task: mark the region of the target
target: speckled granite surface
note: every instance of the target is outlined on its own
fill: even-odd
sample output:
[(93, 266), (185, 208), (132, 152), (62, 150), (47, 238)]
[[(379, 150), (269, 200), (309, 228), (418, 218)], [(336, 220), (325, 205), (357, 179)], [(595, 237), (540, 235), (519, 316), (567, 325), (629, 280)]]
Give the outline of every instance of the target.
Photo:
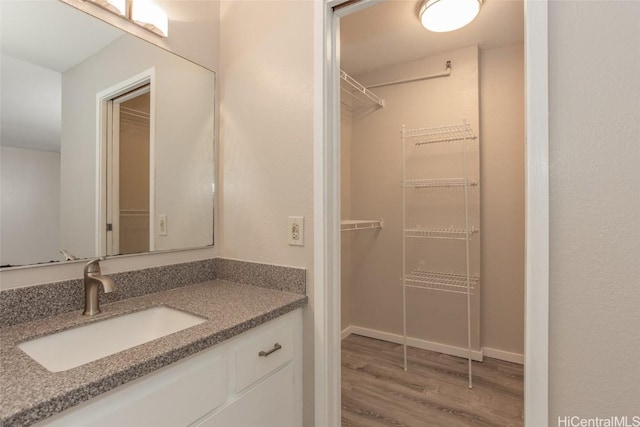
[(290, 292), (304, 294), (306, 293), (306, 269), (251, 262), (222, 258), (218, 258), (216, 268), (217, 274), (217, 278), (242, 283)]
[[(4, 290), (0, 294), (0, 327), (8, 326), (40, 319), (82, 309), (84, 305), (84, 288), (82, 279), (77, 279), (21, 288)], [(108, 303), (188, 285), (217, 279), (217, 259), (204, 260), (149, 268), (106, 275), (116, 282), (116, 292), (105, 294), (100, 291), (100, 304)], [(82, 263), (79, 267), (79, 274), (82, 275)]]
[[(214, 258), (205, 260), (168, 265), (106, 275), (116, 282), (116, 292), (105, 294), (100, 291), (100, 304), (113, 302), (152, 293), (217, 279), (226, 280), (295, 293), (306, 294), (306, 272), (305, 268), (288, 267), (221, 258)], [(84, 289), (82, 279), (77, 279), (14, 289), (3, 290), (0, 294), (0, 328), (40, 319), (82, 309), (84, 305)], [(82, 275), (82, 265), (79, 265), (79, 275)]]
[[(102, 305), (103, 313), (93, 318), (84, 317), (77, 311), (4, 328), (0, 330), (0, 425), (5, 426), (29, 425), (119, 386), (241, 333), (272, 319), (307, 304), (307, 296), (260, 287), (217, 280), (195, 285), (187, 286)], [(164, 305), (186, 311), (210, 319), (204, 323), (64, 372), (51, 373), (15, 346), (20, 342), (83, 324), (152, 307), (159, 305)]]

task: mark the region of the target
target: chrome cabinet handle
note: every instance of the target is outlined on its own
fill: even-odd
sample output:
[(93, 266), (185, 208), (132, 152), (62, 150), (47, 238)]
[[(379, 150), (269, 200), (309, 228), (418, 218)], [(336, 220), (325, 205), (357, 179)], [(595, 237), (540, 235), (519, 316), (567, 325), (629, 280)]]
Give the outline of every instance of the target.
[(259, 357), (267, 357), (273, 353), (281, 349), (282, 347), (279, 343), (275, 343), (273, 348), (271, 350), (267, 351), (261, 351), (258, 353)]

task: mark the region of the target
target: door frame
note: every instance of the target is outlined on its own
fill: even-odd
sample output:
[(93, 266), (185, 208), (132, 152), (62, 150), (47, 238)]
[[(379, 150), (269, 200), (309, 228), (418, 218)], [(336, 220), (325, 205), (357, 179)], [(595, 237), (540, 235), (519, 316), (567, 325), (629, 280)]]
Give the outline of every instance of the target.
[(101, 257), (107, 255), (107, 242), (108, 238), (106, 229), (107, 219), (107, 195), (109, 178), (109, 169), (106, 161), (110, 156), (108, 151), (109, 147), (107, 127), (110, 120), (109, 115), (111, 111), (108, 105), (110, 101), (145, 85), (150, 85), (149, 155), (150, 159), (149, 172), (149, 205), (150, 251), (154, 251), (156, 246), (155, 239), (156, 222), (155, 218), (156, 205), (155, 200), (156, 178), (156, 137), (155, 133), (156, 107), (156, 75), (155, 66), (97, 93), (96, 98), (96, 139), (97, 143), (96, 156), (97, 167), (96, 174), (96, 253)]
[[(313, 300), (314, 322), (314, 387), (315, 427), (326, 427), (340, 425), (341, 416), (340, 393), (340, 351), (341, 347), (340, 312), (340, 169), (339, 47), (338, 43), (340, 17), (384, 0), (321, 0), (314, 3), (314, 218), (314, 282)], [(549, 197), (548, 38), (548, 0), (525, 0), (525, 6), (525, 204), (525, 426), (539, 426), (548, 424), (549, 276)]]
[[(144, 94), (150, 93), (151, 84), (143, 84), (127, 92), (123, 95), (107, 100), (107, 123), (106, 127), (107, 155), (106, 174), (107, 178), (106, 193), (107, 197), (106, 204), (106, 222), (112, 224), (112, 229), (107, 231), (106, 246), (106, 255), (116, 255), (120, 254), (120, 145), (120, 130), (121, 120), (120, 105), (124, 102)], [(151, 240), (153, 236), (151, 225), (149, 223), (149, 247), (151, 247)], [(150, 204), (153, 200), (150, 191), (147, 197)], [(149, 165), (151, 162), (151, 157), (149, 157)], [(149, 122), (149, 132), (150, 130), (150, 120)]]
[(104, 255), (113, 255), (119, 253), (119, 221), (120, 223), (119, 190), (120, 185), (119, 178), (119, 155), (120, 144), (119, 140), (120, 126), (119, 114), (120, 105), (112, 98), (107, 101), (107, 120), (105, 128), (106, 146), (106, 179), (105, 186), (103, 187), (106, 197), (105, 210), (105, 223), (112, 224), (112, 228), (105, 230), (105, 243), (106, 247)]

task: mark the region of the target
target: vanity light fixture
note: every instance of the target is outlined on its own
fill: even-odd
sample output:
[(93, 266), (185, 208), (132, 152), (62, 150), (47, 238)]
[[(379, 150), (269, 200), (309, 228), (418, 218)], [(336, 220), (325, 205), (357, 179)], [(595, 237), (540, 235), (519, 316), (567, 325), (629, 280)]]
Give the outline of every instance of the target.
[(111, 12), (122, 16), (126, 16), (127, 8), (126, 0), (88, 0), (93, 3)]
[(161, 8), (150, 0), (85, 0), (129, 20), (134, 23), (154, 33), (163, 37), (168, 37), (168, 16)]
[(419, 10), (419, 15), (422, 25), (427, 29), (434, 32), (446, 32), (455, 30), (465, 26), (475, 19), (479, 12), (482, 4), (482, 0), (423, 0)]
[(134, 22), (163, 37), (168, 37), (168, 18), (166, 13), (158, 6), (150, 0), (133, 0), (131, 8), (131, 18)]

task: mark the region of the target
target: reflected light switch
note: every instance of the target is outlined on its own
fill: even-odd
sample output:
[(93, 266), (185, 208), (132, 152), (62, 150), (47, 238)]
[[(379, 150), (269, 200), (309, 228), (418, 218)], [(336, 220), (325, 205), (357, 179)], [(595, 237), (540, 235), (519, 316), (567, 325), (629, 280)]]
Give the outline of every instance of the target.
[(159, 231), (159, 235), (164, 236), (168, 235), (167, 234), (167, 215), (165, 214), (160, 214), (159, 217), (158, 223)]

